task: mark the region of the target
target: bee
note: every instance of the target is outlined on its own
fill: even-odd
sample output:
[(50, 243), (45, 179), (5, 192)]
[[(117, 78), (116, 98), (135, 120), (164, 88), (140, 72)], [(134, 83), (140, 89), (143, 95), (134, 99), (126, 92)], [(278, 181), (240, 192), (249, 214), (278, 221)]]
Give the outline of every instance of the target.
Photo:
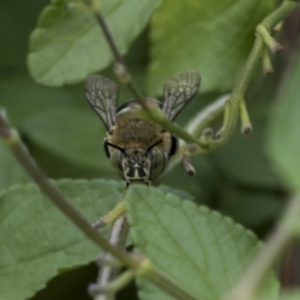
[[(107, 136), (104, 140), (103, 145), (105, 153), (110, 160), (117, 171), (119, 176), (125, 181), (127, 188), (130, 183), (139, 182), (150, 185), (151, 181), (155, 180), (166, 168), (169, 158), (176, 153), (178, 146), (178, 139), (170, 133), (157, 124), (137, 116), (135, 112), (136, 108), (140, 106), (139, 101), (134, 99), (129, 101), (117, 108), (116, 105), (118, 90), (118, 85), (109, 79), (102, 76), (94, 74), (89, 76), (85, 82), (85, 94), (90, 105), (101, 119), (107, 130)], [(162, 103), (155, 99), (149, 98), (144, 98), (146, 105), (155, 106), (161, 109), (168, 120), (173, 121), (181, 111), (193, 97), (196, 93), (200, 85), (200, 77), (198, 73), (194, 71), (190, 71), (181, 74), (168, 80), (164, 86), (164, 102)]]

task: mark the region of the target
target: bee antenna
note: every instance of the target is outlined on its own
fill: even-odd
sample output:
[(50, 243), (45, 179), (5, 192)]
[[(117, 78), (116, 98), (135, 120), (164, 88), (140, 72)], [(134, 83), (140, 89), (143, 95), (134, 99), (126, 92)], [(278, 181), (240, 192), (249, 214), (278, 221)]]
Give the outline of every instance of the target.
[(118, 146), (110, 143), (106, 141), (106, 144), (111, 147), (115, 148), (119, 150), (125, 154), (126, 154), (125, 151), (125, 149)]
[(150, 151), (150, 150), (162, 142), (162, 140), (160, 140), (156, 142), (147, 148), (146, 152)]

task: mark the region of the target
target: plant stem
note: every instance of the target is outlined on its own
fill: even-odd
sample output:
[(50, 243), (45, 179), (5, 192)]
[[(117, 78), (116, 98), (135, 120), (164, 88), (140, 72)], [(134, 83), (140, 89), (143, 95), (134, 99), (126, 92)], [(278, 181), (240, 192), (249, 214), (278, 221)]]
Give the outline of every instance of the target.
[[(222, 146), (227, 143), (233, 132), (235, 128), (238, 118), (240, 102), (244, 101), (250, 82), (254, 76), (255, 70), (262, 56), (264, 49), (265, 45), (263, 39), (261, 35), (257, 33), (255, 41), (252, 49), (246, 61), (245, 65), (240, 74), (234, 86), (226, 108), (228, 115), (221, 131), (221, 139), (214, 141), (212, 141), (211, 150), (214, 150)], [(279, 23), (285, 19), (295, 10), (298, 5), (298, 1), (288, 0), (284, 0), (281, 5), (264, 19), (257, 27), (263, 26), (269, 31), (275, 27)]]
[[(181, 299), (188, 300), (198, 300), (200, 299), (196, 297), (191, 293), (190, 292), (187, 294), (182, 294), (182, 290), (185, 290), (180, 288), (179, 287), (179, 286), (171, 280), (170, 279), (166, 281), (164, 276), (159, 270), (154, 268), (150, 266), (147, 270), (147, 272), (145, 276), (144, 277), (148, 279), (153, 283), (169, 294), (174, 296), (175, 297), (181, 296), (180, 297)], [(173, 287), (177, 286), (176, 287), (176, 288)]]
[(261, 23), (262, 24), (266, 27), (268, 31), (272, 30), (275, 27), (288, 17), (298, 6), (299, 8), (299, 1), (297, 0), (284, 0), (281, 5), (264, 19)]
[(90, 224), (71, 204), (60, 192), (47, 177), (40, 167), (34, 161), (25, 147), (22, 143), (17, 132), (9, 127), (0, 110), (0, 128), (7, 133), (5, 136), (2, 135), (4, 141), (9, 147), (15, 157), (36, 183), (40, 189), (57, 208), (64, 214), (79, 228), (84, 232), (86, 236), (101, 248), (111, 253), (116, 258), (128, 266), (133, 268), (137, 268), (137, 263), (123, 251), (120, 250), (110, 245), (97, 231), (92, 228)]
[(121, 83), (127, 85), (129, 89), (137, 99), (140, 103), (143, 108), (143, 109), (147, 110), (147, 108), (143, 100), (143, 96), (135, 83), (132, 79), (132, 77), (128, 69), (125, 64), (111, 33), (101, 12), (95, 12), (94, 15), (100, 26), (100, 27), (109, 46), (113, 55), (115, 62), (115, 72)]
[(123, 64), (124, 64), (123, 58), (122, 58), (121, 54), (120, 54), (115, 42), (109, 29), (101, 13), (99, 12), (95, 14), (95, 16), (102, 30), (108, 45), (109, 45), (110, 48), (116, 62)]
[[(22, 143), (16, 130), (12, 129), (5, 120), (3, 111), (0, 110), (0, 136), (10, 149), (17, 160), (32, 178), (40, 189), (55, 206), (68, 218), (92, 241), (101, 248), (110, 254), (124, 265), (137, 272), (142, 268), (142, 262), (129, 255), (124, 251), (112, 245), (94, 229), (92, 227), (89, 223), (72, 205), (60, 192), (52, 183), (45, 174), (34, 161), (25, 147)], [(190, 298), (190, 293), (180, 287), (165, 275), (155, 269), (150, 273), (154, 275), (149, 277), (150, 281), (157, 286), (165, 290), (171, 290), (178, 291), (174, 297), (179, 300), (192, 299), (196, 300), (198, 298)], [(156, 272), (161, 280), (159, 284), (155, 278)], [(140, 276), (147, 277), (147, 273), (146, 271)]]
[(217, 99), (206, 107), (201, 111), (194, 117), (191, 119), (185, 127), (185, 130), (192, 135), (198, 137), (202, 134), (203, 130), (209, 126), (216, 118), (220, 116), (224, 109), (225, 104), (228, 100), (230, 95), (229, 94), (225, 94)]
[(234, 87), (227, 104), (228, 105), (225, 109), (228, 114), (226, 118), (227, 122), (224, 123), (222, 130), (220, 139), (212, 142), (211, 150), (215, 150), (225, 145), (230, 138), (235, 128), (238, 118), (239, 112), (240, 102), (244, 101), (244, 98), (249, 85), (250, 81), (251, 80), (257, 64), (260, 60), (261, 55), (264, 48), (264, 44), (262, 38), (259, 36), (257, 36), (253, 47), (249, 55), (245, 65)]
[(188, 133), (165, 118), (158, 117), (157, 115), (149, 109), (143, 100), (143, 95), (139, 91), (128, 70), (115, 42), (111, 33), (101, 12), (97, 11), (93, 8), (91, 10), (98, 22), (106, 40), (110, 48), (115, 61), (115, 71), (121, 83), (127, 85), (130, 90), (140, 103), (144, 111), (143, 117), (148, 119), (159, 124), (164, 128), (175, 135), (189, 143), (197, 144), (200, 148), (207, 148), (207, 145)]
[(98, 229), (111, 224), (115, 222), (114, 221), (126, 211), (125, 203), (123, 200), (123, 199), (125, 196), (126, 191), (125, 191), (121, 198), (121, 201), (109, 212), (98, 221), (94, 224), (93, 223), (93, 228)]
[[(192, 136), (199, 137), (204, 129), (213, 121), (220, 116), (223, 111), (225, 104), (228, 99), (229, 95), (224, 95), (219, 98), (205, 108), (194, 117), (190, 121), (185, 127), (185, 131), (192, 135)], [(187, 145), (187, 143), (180, 139), (180, 146), (176, 154), (172, 157), (167, 166), (165, 170), (159, 177), (155, 183), (155, 186), (162, 181), (166, 176), (172, 170), (181, 163), (184, 151)], [(207, 153), (204, 149), (203, 154)], [(199, 152), (196, 153), (199, 154)]]
[(293, 231), (289, 226), (289, 219), (299, 220), (300, 216), (300, 201), (299, 197), (294, 196), (291, 200), (289, 205), (282, 219), (273, 233), (269, 237), (263, 249), (258, 254), (243, 275), (241, 279), (231, 292), (229, 296), (226, 297), (226, 300), (249, 300), (253, 299), (257, 291), (268, 273), (274, 266), (287, 248), (295, 239)]
[[(114, 222), (110, 232), (108, 240), (110, 244), (117, 248), (121, 249), (125, 248), (126, 240), (128, 234), (129, 228), (127, 223), (125, 213)], [(111, 282), (115, 277), (119, 269), (111, 266), (104, 266), (100, 269), (98, 278), (97, 283), (101, 288)], [(110, 296), (104, 294), (102, 295), (98, 295), (93, 298), (96, 300), (104, 300), (110, 299), (112, 298), (111, 294)], [(112, 259), (111, 253), (106, 253), (104, 259)]]
[(185, 130), (180, 127), (174, 123), (168, 120), (159, 109), (155, 108), (151, 108), (146, 112), (142, 109), (138, 114), (138, 115), (143, 117), (144, 118), (154, 122), (162, 126), (163, 128), (172, 133), (177, 137), (180, 138), (188, 143), (197, 145), (201, 148), (207, 149), (208, 145), (204, 143), (200, 140), (198, 139), (194, 136), (190, 134)]
[(182, 139), (188, 143), (192, 143), (197, 145), (205, 150), (204, 153), (215, 150), (223, 146), (230, 138), (236, 126), (239, 114), (240, 104), (245, 98), (250, 82), (252, 79), (259, 61), (263, 54), (265, 44), (261, 34), (259, 28), (263, 28), (263, 32), (267, 31), (267, 33), (292, 13), (298, 5), (298, 1), (294, 0), (284, 0), (281, 5), (264, 19), (257, 27), (258, 28), (256, 38), (253, 47), (239, 76), (234, 86), (225, 109), (225, 114), (223, 127), (220, 131), (220, 138), (217, 140), (212, 140), (209, 145), (198, 140), (190, 134), (179, 128), (167, 120), (159, 117), (154, 113), (150, 113), (143, 100), (143, 98), (132, 80), (109, 30), (101, 13), (92, 10), (99, 23), (109, 46), (115, 59), (116, 63), (120, 65), (120, 72), (116, 72), (120, 80), (123, 84), (127, 84), (132, 92), (140, 102), (144, 110), (148, 111), (142, 116), (159, 124), (168, 131)]

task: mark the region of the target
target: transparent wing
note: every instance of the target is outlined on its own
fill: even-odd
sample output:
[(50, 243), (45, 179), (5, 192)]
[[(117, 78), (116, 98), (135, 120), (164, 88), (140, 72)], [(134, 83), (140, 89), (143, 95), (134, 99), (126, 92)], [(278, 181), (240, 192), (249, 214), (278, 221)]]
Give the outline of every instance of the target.
[(193, 71), (189, 71), (178, 75), (170, 79), (165, 83), (164, 88), (164, 101), (162, 109), (166, 116), (170, 120), (174, 120), (179, 113), (192, 98), (197, 91), (200, 85), (200, 80), (201, 82), (200, 76), (197, 72)]
[(107, 78), (94, 74), (96, 75), (91, 75), (86, 79), (85, 84), (85, 93), (89, 103), (101, 119), (108, 130), (115, 124), (116, 114), (116, 101), (117, 97), (118, 85)]

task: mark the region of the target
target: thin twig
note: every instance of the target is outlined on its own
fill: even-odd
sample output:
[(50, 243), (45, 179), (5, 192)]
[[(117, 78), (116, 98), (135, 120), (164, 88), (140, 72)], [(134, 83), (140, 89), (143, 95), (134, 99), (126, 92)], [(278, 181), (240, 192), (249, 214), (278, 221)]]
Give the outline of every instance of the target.
[(175, 136), (191, 144), (195, 144), (197, 145), (204, 150), (208, 150), (209, 145), (206, 144), (197, 138), (193, 135), (190, 134), (185, 130), (179, 126), (167, 119), (159, 108), (151, 108), (146, 113), (143, 109), (139, 113), (138, 111), (138, 115), (143, 117), (144, 118), (154, 122), (160, 125), (169, 132), (173, 133)]
[[(108, 252), (125, 266), (130, 268), (140, 276), (146, 278), (148, 269), (144, 270), (144, 260), (139, 260), (127, 254), (124, 250), (117, 248), (109, 243), (106, 239), (99, 234), (81, 214), (78, 210), (75, 209), (72, 205), (51, 182), (40, 168), (34, 161), (20, 139), (17, 131), (11, 128), (6, 121), (3, 112), (0, 108), (0, 136), (10, 149), (16, 159), (32, 178), (40, 189), (55, 206), (69, 219), (93, 242), (102, 249)], [(172, 295), (176, 294), (175, 297), (180, 300), (195, 300), (199, 299), (186, 290), (182, 288), (165, 275), (160, 272), (147, 261), (148, 268), (152, 275), (148, 278), (151, 282), (167, 292), (173, 290)], [(161, 279), (159, 284), (151, 277), (155, 272)]]
[[(211, 141), (210, 151), (216, 149), (224, 145), (228, 141), (232, 134), (236, 125), (242, 104), (244, 100), (248, 89), (256, 68), (261, 57), (265, 46), (265, 41), (273, 41), (273, 44), (277, 45), (273, 39), (266, 39), (270, 30), (281, 21), (285, 19), (297, 6), (297, 1), (286, 0), (272, 13), (263, 20), (261, 24), (259, 24), (257, 32), (262, 32), (263, 34), (258, 34), (254, 43), (252, 50), (240, 75), (236, 83), (233, 88), (233, 90), (225, 109), (224, 125), (220, 132), (220, 139), (216, 141)], [(149, 112), (144, 116), (159, 124), (172, 133), (180, 137), (189, 143), (194, 143), (205, 148), (207, 146), (193, 136), (183, 132), (175, 126), (155, 113), (151, 114)], [(121, 57), (119, 54), (107, 27), (101, 14), (97, 14), (97, 19), (104, 33), (114, 55), (116, 62), (120, 63), (122, 67), (121, 70), (125, 72), (123, 78), (123, 83), (132, 82), (131, 81)], [(133, 89), (134, 94), (141, 100), (139, 94)], [(282, 237), (285, 235), (279, 234), (282, 231), (278, 231), (277, 237)], [(281, 240), (282, 245), (286, 244), (288, 240)], [(118, 74), (117, 72), (122, 83), (122, 73)], [(264, 272), (261, 272), (262, 276), (260, 279), (264, 277)], [(157, 274), (155, 275), (154, 280), (158, 279)], [(255, 273), (254, 277), (257, 278), (257, 274)], [(245, 105), (241, 108), (246, 109)], [(246, 123), (250, 124), (250, 120)]]
[(115, 62), (122, 64), (124, 64), (123, 58), (119, 52), (119, 51), (114, 40), (110, 31), (105, 21), (105, 20), (100, 12), (99, 12), (95, 14), (95, 16), (102, 30), (108, 45), (109, 45), (110, 48), (115, 60)]
[[(179, 128), (166, 119), (151, 111), (143, 114), (144, 117), (157, 123), (170, 132), (179, 137), (188, 143), (192, 143), (196, 144), (206, 152), (218, 149), (226, 144), (232, 135), (237, 123), (240, 112), (241, 103), (243, 102), (246, 96), (250, 83), (254, 76), (256, 68), (261, 60), (265, 46), (264, 40), (258, 30), (257, 32), (255, 41), (252, 49), (240, 74), (234, 86), (225, 108), (223, 128), (217, 133), (218, 139), (216, 140), (212, 140), (208, 145), (202, 141), (197, 140), (195, 137)], [(264, 27), (264, 34), (266, 34), (266, 30), (269, 31), (279, 23), (285, 19), (295, 10), (298, 5), (298, 1), (289, 0), (285, 0), (278, 8), (264, 19), (257, 27), (258, 29)], [(246, 130), (248, 133), (250, 130)]]
[(122, 76), (126, 79), (122, 84), (128, 84), (133, 93), (140, 100), (142, 107), (148, 112), (143, 116), (159, 124), (170, 132), (178, 136), (187, 142), (196, 144), (201, 148), (211, 151), (219, 148), (226, 144), (231, 136), (236, 126), (238, 119), (240, 107), (240, 103), (244, 101), (250, 83), (255, 73), (256, 68), (262, 56), (265, 45), (266, 36), (268, 37), (269, 32), (279, 23), (288, 17), (295, 9), (298, 5), (298, 1), (294, 0), (285, 0), (279, 7), (265, 18), (257, 27), (257, 33), (255, 41), (244, 67), (239, 75), (235, 84), (228, 102), (225, 108), (224, 121), (223, 127), (217, 134), (219, 140), (212, 140), (210, 146), (200, 141), (196, 141), (195, 137), (185, 132), (167, 120), (158, 116), (154, 113), (150, 112), (145, 104), (141, 95), (137, 90), (124, 63), (102, 15), (93, 11), (102, 29), (117, 63), (121, 66), (120, 70), (123, 71), (118, 75), (122, 83)]
[[(204, 129), (213, 121), (221, 115), (224, 109), (225, 104), (228, 99), (229, 95), (224, 95), (219, 98), (205, 108), (189, 121), (185, 128), (185, 131), (194, 136), (199, 137)], [(172, 157), (167, 166), (165, 170), (159, 177), (155, 183), (156, 184), (160, 183), (166, 176), (172, 170), (181, 163), (187, 145), (186, 141), (180, 140), (179, 149), (176, 154)], [(203, 154), (208, 153), (203, 151), (202, 155)]]
[[(125, 249), (126, 239), (128, 234), (129, 228), (127, 223), (125, 214), (121, 215), (114, 223), (108, 239), (109, 243), (114, 246), (121, 249)], [(101, 287), (106, 285), (113, 280), (116, 275), (119, 269), (111, 266), (102, 266), (99, 272), (99, 275), (97, 280), (97, 284)], [(102, 295), (97, 295), (93, 298), (96, 300), (105, 300), (113, 298), (104, 294)], [(111, 253), (106, 253), (104, 259), (104, 260), (108, 260), (112, 259)]]
[[(225, 108), (225, 114), (224, 123), (220, 133), (220, 139), (212, 141), (211, 150), (214, 150), (219, 148), (226, 144), (235, 129), (239, 114), (240, 104), (245, 98), (251, 81), (254, 76), (257, 67), (263, 54), (265, 48), (265, 44), (262, 36), (257, 32), (255, 41), (253, 47), (239, 76), (234, 86), (230, 97)], [(281, 5), (264, 19), (256, 28), (265, 28), (269, 32), (279, 23), (284, 20), (295, 10), (298, 5), (298, 1), (292, 0), (284, 0)]]
[[(147, 111), (143, 116), (159, 124), (166, 129), (189, 143), (193, 143), (204, 149), (214, 150), (224, 145), (230, 138), (235, 128), (240, 112), (244, 112), (244, 116), (247, 116), (247, 124), (250, 129), (251, 124), (247, 114), (245, 105), (240, 106), (244, 101), (250, 82), (254, 75), (255, 70), (263, 53), (265, 47), (265, 43), (271, 45), (270, 41), (272, 41), (274, 45), (277, 45), (274, 39), (269, 38), (268, 32), (275, 26), (289, 15), (297, 6), (297, 1), (286, 0), (273, 12), (262, 21), (258, 26), (257, 35), (252, 50), (249, 55), (244, 67), (234, 86), (230, 97), (226, 104), (224, 118), (224, 123), (222, 128), (218, 135), (221, 137), (216, 141), (211, 141), (210, 147), (201, 141), (194, 136), (182, 131), (182, 130), (155, 112), (151, 112)], [(119, 54), (107, 27), (101, 14), (97, 14), (97, 18), (115, 57), (116, 62), (120, 62), (122, 68), (125, 72), (123, 83), (126, 83), (126, 80), (130, 80), (125, 66), (120, 55)], [(174, 159), (175, 163), (182, 158), (183, 153), (182, 152)], [(245, 126), (245, 118), (242, 118), (242, 126)], [(122, 80), (122, 75), (118, 77)], [(137, 97), (139, 100), (139, 95)]]
[(94, 12), (94, 15), (99, 24), (101, 29), (114, 57), (115, 63), (114, 69), (117, 76), (121, 83), (127, 85), (129, 89), (140, 103), (144, 110), (148, 110), (147, 106), (143, 100), (144, 98), (134, 81), (133, 82), (132, 77), (120, 53), (111, 33), (101, 12)]
[(291, 244), (295, 238), (293, 230), (289, 225), (291, 220), (299, 220), (300, 216), (300, 197), (294, 196), (291, 200), (289, 205), (283, 217), (279, 222), (277, 227), (267, 240), (266, 244), (254, 259), (238, 283), (234, 288), (230, 295), (226, 297), (226, 300), (249, 300), (254, 299), (255, 294), (264, 281), (264, 279), (268, 273), (274, 266), (282, 256), (284, 252)]
[(187, 132), (197, 137), (200, 137), (204, 129), (208, 127), (216, 118), (220, 116), (224, 109), (225, 104), (228, 100), (230, 95), (229, 94), (225, 94), (220, 97), (206, 107), (201, 111), (194, 117), (189, 121), (185, 128)]
[(103, 237), (95, 230), (94, 230), (90, 224), (75, 207), (71, 205), (70, 201), (66, 199), (47, 177), (40, 167), (36, 163), (32, 158), (20, 139), (16, 130), (10, 128), (0, 110), (0, 135), (3, 130), (7, 134), (2, 136), (3, 139), (9, 147), (15, 157), (36, 183), (40, 189), (56, 207), (66, 215), (80, 230), (84, 232), (86, 236), (101, 248), (111, 253), (115, 257), (126, 265), (133, 268), (137, 268), (137, 263), (123, 251), (117, 249), (109, 244), (104, 237)]

